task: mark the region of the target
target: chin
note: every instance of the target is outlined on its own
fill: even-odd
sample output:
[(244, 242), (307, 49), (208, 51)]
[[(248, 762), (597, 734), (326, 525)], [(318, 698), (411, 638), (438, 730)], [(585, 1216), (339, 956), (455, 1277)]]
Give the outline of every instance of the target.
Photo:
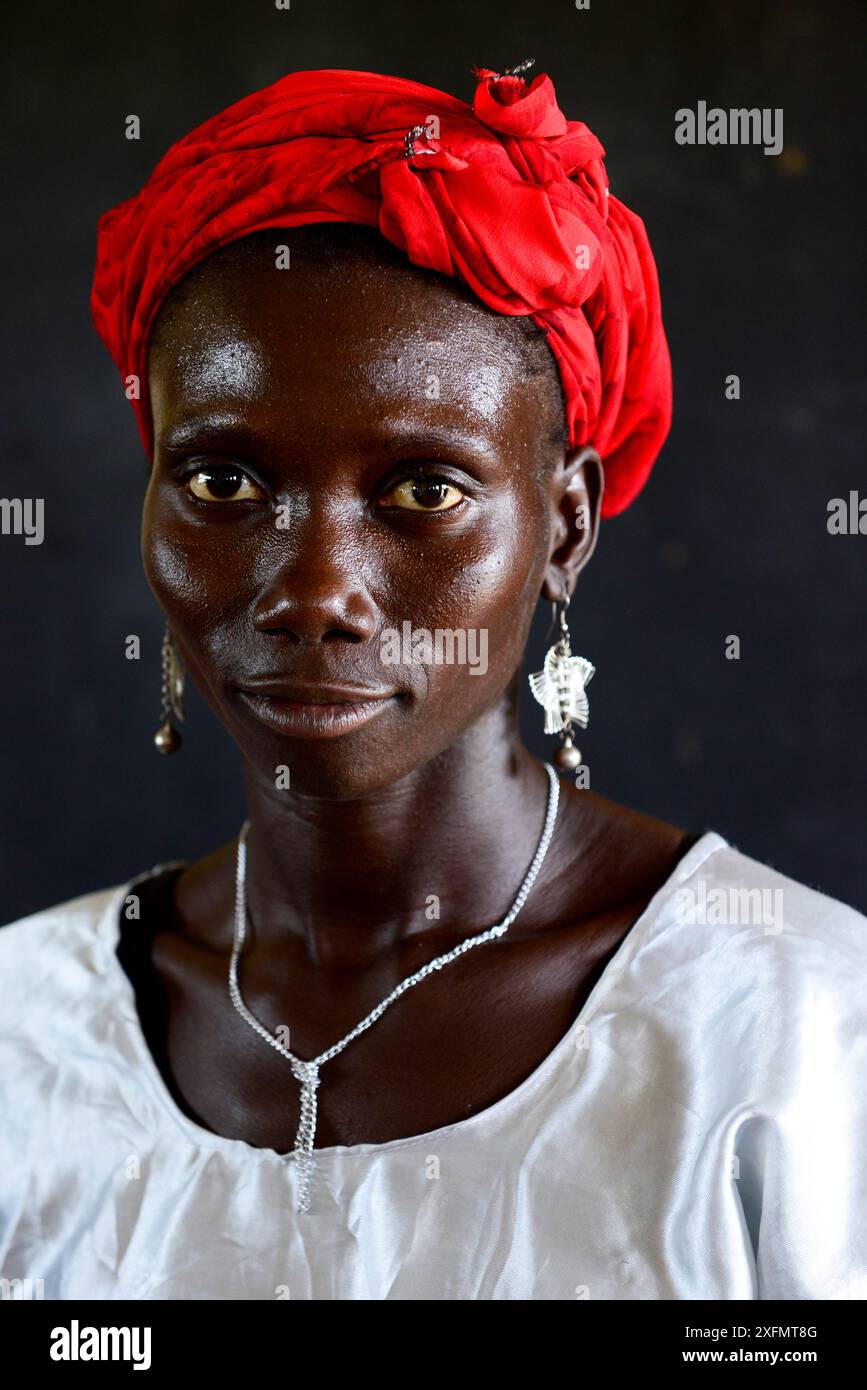
[(244, 728), (239, 730), (236, 720), (230, 731), (241, 752), (247, 770), (261, 786), (299, 796), (339, 801), (360, 799), (389, 787), (427, 760), (435, 750), (426, 749), (413, 752), (405, 728), (395, 724), (393, 715), (386, 711), (380, 718), (344, 731), (332, 731), (325, 736), (304, 736), (283, 733), (244, 721)]

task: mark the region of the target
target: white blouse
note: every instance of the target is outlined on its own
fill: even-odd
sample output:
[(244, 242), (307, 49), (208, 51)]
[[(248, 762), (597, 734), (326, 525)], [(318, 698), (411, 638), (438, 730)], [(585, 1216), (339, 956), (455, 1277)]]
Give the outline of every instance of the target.
[(124, 897), (164, 864), (127, 883), (35, 914), (0, 931), (0, 1274), (52, 1299), (598, 1300), (865, 1299), (867, 1293), (867, 918), (747, 857), (711, 831), (695, 842), (619, 946), (566, 1035), (524, 1083), (485, 1111), (434, 1131), (390, 1142), (316, 1149), (310, 1211), (297, 1213), (295, 1158), (209, 1132), (179, 1111), (151, 1056), (136, 1012), (133, 988), (116, 955)]

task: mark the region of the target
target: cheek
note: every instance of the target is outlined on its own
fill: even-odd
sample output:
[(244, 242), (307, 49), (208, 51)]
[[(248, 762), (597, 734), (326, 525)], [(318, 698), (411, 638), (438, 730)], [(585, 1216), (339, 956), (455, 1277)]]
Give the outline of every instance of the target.
[(218, 646), (237, 624), (246, 604), (241, 580), (249, 569), (247, 558), (237, 555), (237, 540), (233, 548), (216, 529), (191, 525), (179, 516), (176, 500), (153, 482), (146, 493), (142, 522), (141, 549), (144, 569), (148, 582), (170, 625), (188, 665), (194, 669), (203, 665), (196, 655)]
[(144, 569), (153, 592), (167, 613), (198, 615), (209, 612), (217, 617), (242, 603), (244, 580), (251, 572), (249, 537), (231, 528), (205, 524), (191, 519), (177, 490), (153, 476), (146, 494), (142, 518), (141, 546)]
[(430, 664), (427, 674), (428, 699), (452, 690), (458, 685), (481, 705), (490, 701), (493, 692), (504, 689), (522, 658), (541, 585), (544, 568), (543, 538), (539, 534), (539, 516), (524, 513), (504, 501), (502, 507), (491, 508), (461, 545), (429, 548), (425, 556), (423, 588), (414, 594), (411, 610), (400, 616), (418, 630), (462, 633), (473, 679), (466, 681), (461, 665), (444, 662)]

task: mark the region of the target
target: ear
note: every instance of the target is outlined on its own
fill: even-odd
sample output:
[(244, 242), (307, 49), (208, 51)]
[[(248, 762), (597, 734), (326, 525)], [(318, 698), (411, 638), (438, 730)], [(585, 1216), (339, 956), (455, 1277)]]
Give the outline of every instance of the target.
[(600, 456), (590, 445), (567, 452), (550, 478), (550, 498), (555, 517), (552, 532), (552, 549), (543, 582), (542, 595), (550, 601), (561, 601), (573, 593), (578, 576), (595, 549), (601, 516), (601, 505), (604, 488), (604, 473)]

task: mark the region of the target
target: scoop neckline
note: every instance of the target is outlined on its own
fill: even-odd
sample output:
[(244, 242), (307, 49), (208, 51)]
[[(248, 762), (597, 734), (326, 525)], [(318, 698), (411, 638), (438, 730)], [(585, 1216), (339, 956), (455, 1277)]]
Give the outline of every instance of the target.
[[(565, 1034), (527, 1077), (504, 1096), (473, 1115), (429, 1131), (383, 1142), (325, 1146), (313, 1150), (316, 1160), (391, 1153), (420, 1144), (429, 1144), (459, 1131), (464, 1134), (526, 1100), (548, 1077), (621, 975), (658, 920), (660, 910), (671, 893), (713, 853), (730, 845), (717, 831), (705, 831), (678, 862), (625, 935)], [(283, 1165), (295, 1157), (294, 1147), (285, 1153), (215, 1133), (188, 1117), (177, 1105), (157, 1065), (146, 1040), (136, 1005), (134, 988), (117, 954), (121, 942), (120, 905), (138, 883), (175, 868), (187, 866), (188, 860), (165, 861), (135, 876), (112, 892), (100, 925), (100, 934), (109, 973), (117, 982), (123, 1006), (122, 1019), (142, 1068), (142, 1074), (161, 1111), (177, 1126), (195, 1146)]]

